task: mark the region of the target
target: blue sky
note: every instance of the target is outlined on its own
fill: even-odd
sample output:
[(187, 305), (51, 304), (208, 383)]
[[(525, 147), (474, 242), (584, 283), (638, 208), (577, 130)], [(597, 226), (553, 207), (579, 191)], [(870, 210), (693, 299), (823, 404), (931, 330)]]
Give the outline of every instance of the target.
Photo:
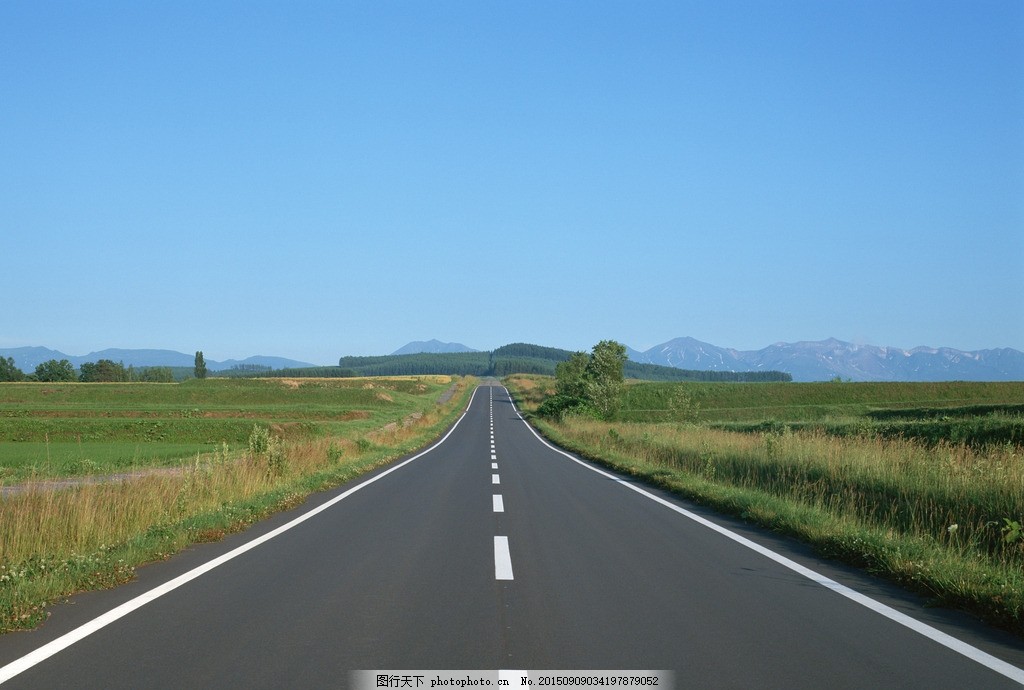
[(328, 364), (347, 354), (386, 354), (412, 340), (436, 338), (484, 349), (521, 341), (580, 350), (609, 337), (641, 350), (684, 334), (722, 346), (756, 350), (777, 341), (840, 339), (879, 345), (1024, 348), (1024, 4), (1017, 2), (793, 2), (48, 2), (0, 3), (0, 229), (2, 240), (0, 347), (43, 345), (77, 355), (109, 347), (203, 350), (209, 360), (265, 354)]

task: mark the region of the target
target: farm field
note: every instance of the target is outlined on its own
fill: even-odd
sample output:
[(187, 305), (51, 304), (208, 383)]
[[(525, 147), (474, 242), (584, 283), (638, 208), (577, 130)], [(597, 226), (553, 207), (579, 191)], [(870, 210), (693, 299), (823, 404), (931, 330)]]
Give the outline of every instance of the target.
[(377, 379), (195, 379), (179, 384), (120, 383), (0, 384), (0, 484), (12, 484), (30, 479), (119, 472), (154, 466), (175, 466), (199, 453), (221, 452), (224, 444), (235, 451), (245, 446), (255, 424), (265, 426), (285, 441), (363, 434), (429, 409), (452, 381), (448, 376)]
[(913, 438), (931, 443), (962, 442), (974, 445), (997, 443), (1024, 444), (1024, 384), (1012, 382), (871, 383), (729, 384), (659, 384), (638, 382), (627, 387), (619, 417), (625, 421), (691, 421), (726, 430), (747, 431), (817, 430), (840, 436), (861, 436), (868, 434), (896, 438)]
[[(1017, 382), (982, 382), (901, 382), (897, 383), (859, 382), (773, 383), (683, 383), (682, 388), (701, 400), (708, 419), (717, 421), (758, 419), (770, 414), (787, 419), (804, 419), (862, 414), (879, 409), (898, 411), (926, 407), (939, 409), (989, 404), (1014, 403), (1023, 407), (1024, 384)], [(668, 402), (669, 394), (679, 389), (677, 385), (647, 382), (637, 382), (627, 387), (623, 406), (625, 411), (636, 410), (660, 401)]]
[(455, 420), (475, 386), (475, 379), (443, 376), (350, 379), (205, 379), (176, 384), (52, 384), (34, 383), (0, 384), (0, 632), (35, 626), (45, 619), (47, 605), (75, 592), (111, 586), (131, 580), (138, 565), (173, 554), (192, 543), (216, 540), (278, 511), (303, 503), (307, 494), (339, 485), (430, 442)]
[[(697, 383), (664, 384), (632, 382), (626, 386), (619, 411), (609, 421), (574, 415), (557, 420), (534, 417), (533, 422), (554, 441), (605, 464), (688, 497), (809, 542), (822, 553), (885, 576), (926, 595), (941, 604), (966, 609), (994, 623), (1024, 636), (1024, 408), (1024, 383), (818, 384), (790, 383), (731, 384)], [(526, 411), (535, 410), (555, 381), (545, 377), (510, 377), (506, 382)]]

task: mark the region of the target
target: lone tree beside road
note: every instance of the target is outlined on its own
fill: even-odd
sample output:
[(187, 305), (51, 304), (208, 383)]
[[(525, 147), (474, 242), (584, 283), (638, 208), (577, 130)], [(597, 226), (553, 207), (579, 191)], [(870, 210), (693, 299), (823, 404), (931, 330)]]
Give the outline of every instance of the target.
[(612, 340), (603, 340), (594, 347), (584, 375), (588, 398), (602, 419), (609, 419), (618, 411), (624, 380), (623, 369), (627, 358), (625, 346)]
[(590, 356), (583, 352), (575, 352), (565, 361), (558, 364), (556, 368), (556, 394), (581, 401), (587, 400), (588, 395), (586, 377), (590, 360)]
[(567, 412), (575, 412), (592, 415), (604, 419), (611, 419), (619, 407), (624, 378), (623, 371), (626, 358), (626, 347), (613, 340), (603, 340), (593, 347), (591, 354), (577, 352), (556, 367), (556, 394), (543, 402), (538, 411), (543, 416), (560, 417)]

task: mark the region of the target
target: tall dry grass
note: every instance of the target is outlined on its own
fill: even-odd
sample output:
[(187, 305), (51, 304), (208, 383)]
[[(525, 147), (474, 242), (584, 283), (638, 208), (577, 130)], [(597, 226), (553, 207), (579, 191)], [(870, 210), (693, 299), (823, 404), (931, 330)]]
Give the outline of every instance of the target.
[(582, 418), (568, 418), (559, 423), (535, 421), (545, 434), (565, 447), (693, 499), (807, 541), (824, 554), (880, 574), (932, 598), (935, 603), (968, 610), (1005, 629), (1024, 636), (1024, 541), (1019, 532), (1024, 518), (1024, 459), (1018, 446), (993, 447), (981, 450), (946, 443), (931, 448), (912, 441), (872, 438), (838, 438), (821, 433), (739, 433), (685, 425), (608, 423)]
[(582, 418), (568, 418), (559, 430), (596, 452), (623, 454), (636, 461), (696, 474), (714, 482), (766, 492), (896, 532), (928, 537), (957, 548), (973, 548), (987, 557), (1024, 564), (1022, 543), (1006, 543), (1005, 520), (1024, 520), (1024, 457), (1017, 446), (997, 446), (980, 449), (946, 443), (929, 446), (910, 440), (869, 437), (835, 437), (819, 431), (771, 433), (737, 433), (690, 425), (614, 424)]

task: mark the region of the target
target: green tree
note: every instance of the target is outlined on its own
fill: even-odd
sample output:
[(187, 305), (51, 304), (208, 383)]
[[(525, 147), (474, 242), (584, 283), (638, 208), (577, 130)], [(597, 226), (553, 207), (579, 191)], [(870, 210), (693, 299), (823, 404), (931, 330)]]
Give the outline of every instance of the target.
[(586, 413), (592, 409), (588, 395), (586, 379), (590, 356), (583, 352), (575, 352), (570, 355), (569, 359), (558, 363), (555, 369), (556, 383), (556, 390), (555, 394), (546, 398), (541, 404), (537, 412), (543, 416), (558, 418), (569, 412)]
[(122, 382), (128, 380), (128, 373), (122, 363), (116, 363), (108, 359), (102, 359), (94, 363), (83, 363), (80, 368), (80, 381), (85, 382)]
[(21, 381), (25, 380), (26, 376), (15, 364), (13, 358), (10, 357), (6, 358), (0, 358), (0, 381), (6, 382), (15, 381)]
[(590, 358), (585, 352), (575, 352), (566, 360), (557, 364), (556, 369), (556, 392), (560, 395), (585, 401), (587, 394), (586, 379)]
[(611, 419), (619, 408), (624, 378), (623, 371), (626, 359), (626, 347), (614, 341), (606, 340), (595, 345), (590, 355), (582, 352), (573, 353), (569, 359), (558, 364), (556, 368), (556, 394), (543, 402), (538, 411), (541, 415), (559, 417), (569, 411), (589, 412), (594, 415), (606, 419)]
[(202, 351), (197, 351), (195, 355), (194, 374), (197, 379), (205, 379), (207, 374), (207, 368)]
[(173, 372), (170, 367), (144, 367), (139, 369), (138, 380), (145, 382), (166, 383), (171, 383), (174, 381)]
[(46, 382), (70, 382), (76, 380), (74, 368), (66, 358), (59, 361), (51, 359), (36, 366), (34, 376), (36, 380)]
[(624, 381), (623, 369), (627, 358), (625, 346), (613, 340), (604, 340), (595, 345), (586, 367), (585, 380), (588, 401), (602, 418), (611, 419), (619, 408)]

